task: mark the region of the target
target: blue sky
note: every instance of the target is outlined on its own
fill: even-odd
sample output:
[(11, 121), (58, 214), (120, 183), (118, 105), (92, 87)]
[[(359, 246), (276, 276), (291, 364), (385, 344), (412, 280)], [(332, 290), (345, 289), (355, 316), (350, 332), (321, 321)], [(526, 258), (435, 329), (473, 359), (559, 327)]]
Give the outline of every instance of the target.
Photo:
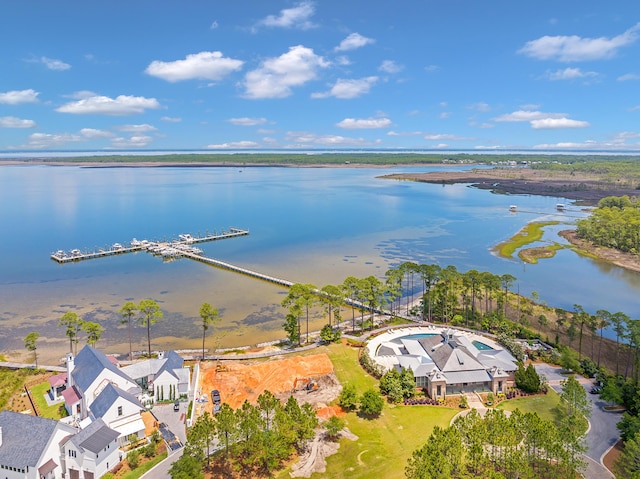
[(253, 0), (215, 1), (36, 1), (3, 1), (0, 27), (0, 150), (243, 149), (327, 149), (392, 148), (423, 149), (640, 150), (640, 5), (635, 1), (568, 0), (558, 1), (357, 0), (275, 1)]

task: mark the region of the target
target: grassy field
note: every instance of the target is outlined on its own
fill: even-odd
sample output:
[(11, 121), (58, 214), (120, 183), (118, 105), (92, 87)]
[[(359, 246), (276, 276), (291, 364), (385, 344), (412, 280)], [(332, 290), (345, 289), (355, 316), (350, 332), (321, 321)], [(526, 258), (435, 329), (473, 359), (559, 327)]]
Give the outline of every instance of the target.
[(42, 417), (58, 420), (62, 417), (60, 413), (60, 408), (64, 409), (64, 403), (59, 403), (55, 405), (49, 406), (44, 398), (44, 394), (50, 389), (50, 385), (48, 381), (38, 384), (30, 389), (31, 395), (32, 398), (37, 405)]
[[(10, 398), (20, 391), (23, 387), (25, 382), (31, 377), (40, 373), (32, 369), (22, 369), (18, 370), (8, 369), (0, 369), (0, 410), (5, 409), (13, 409), (14, 405), (9, 403)], [(18, 409), (18, 413), (23, 409)]]
[(148, 471), (167, 457), (167, 452), (164, 452), (150, 460), (141, 464), (141, 465), (134, 470), (127, 472), (118, 479), (136, 479), (140, 477)]
[[(380, 417), (372, 420), (362, 419), (354, 413), (348, 413), (345, 418), (348, 428), (360, 438), (356, 441), (341, 439), (339, 452), (327, 458), (327, 469), (325, 473), (316, 473), (311, 478), (367, 478), (376, 477), (388, 479), (403, 478), (407, 460), (415, 449), (423, 445), (436, 424), (445, 428), (460, 410), (437, 407), (419, 406), (393, 406), (386, 404)], [(362, 370), (358, 363), (357, 350), (337, 343), (325, 348), (335, 367), (335, 372), (342, 385), (350, 383), (355, 385), (359, 394), (370, 388), (377, 387), (377, 381)], [(283, 479), (289, 477), (289, 469), (280, 473), (277, 477)]]

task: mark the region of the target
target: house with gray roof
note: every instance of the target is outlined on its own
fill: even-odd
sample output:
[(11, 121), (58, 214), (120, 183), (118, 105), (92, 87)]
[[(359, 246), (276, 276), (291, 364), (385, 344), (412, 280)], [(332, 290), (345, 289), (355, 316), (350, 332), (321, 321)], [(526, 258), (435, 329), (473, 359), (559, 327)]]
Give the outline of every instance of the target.
[(59, 421), (6, 411), (0, 411), (0, 477), (8, 479), (61, 479), (65, 471), (64, 457), (60, 454), (60, 442), (65, 438), (76, 433), (76, 429)]
[(94, 420), (101, 419), (111, 428), (118, 432), (120, 438), (118, 442), (122, 445), (129, 441), (129, 439), (133, 434), (138, 438), (143, 438), (145, 434), (145, 427), (141, 416), (141, 412), (144, 408), (137, 398), (137, 397), (119, 388), (110, 382), (100, 393), (91, 406), (90, 411), (90, 415)]
[(102, 419), (97, 419), (76, 434), (64, 439), (61, 444), (61, 451), (64, 458), (68, 479), (98, 479), (120, 462), (122, 454), (118, 447), (118, 440), (120, 433), (108, 427)]
[(124, 367), (120, 370), (134, 380), (144, 390), (148, 391), (155, 401), (179, 399), (179, 397), (188, 395), (190, 387), (190, 369), (184, 366), (184, 359), (174, 351), (169, 351), (165, 354), (161, 352), (157, 358), (140, 361)]
[(67, 381), (66, 388), (62, 395), (65, 400), (66, 407), (69, 414), (81, 420), (87, 417), (92, 404), (108, 384), (114, 384), (123, 390), (136, 395), (141, 393), (140, 387), (114, 364), (103, 352), (86, 345), (75, 358), (72, 354), (67, 354)]
[(446, 328), (430, 327), (414, 327), (388, 331), (370, 340), (367, 346), (370, 357), (385, 370), (410, 368), (416, 380), (416, 386), (423, 388), (431, 398), (443, 398), (447, 395), (477, 391), (504, 392), (515, 383), (516, 360), (510, 353), (493, 340), (470, 332)]

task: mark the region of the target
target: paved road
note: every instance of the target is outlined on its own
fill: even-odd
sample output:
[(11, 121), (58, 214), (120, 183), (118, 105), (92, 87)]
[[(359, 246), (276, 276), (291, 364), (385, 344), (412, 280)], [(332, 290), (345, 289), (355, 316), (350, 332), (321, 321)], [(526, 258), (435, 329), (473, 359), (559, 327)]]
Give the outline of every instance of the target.
[(169, 404), (155, 404), (152, 411), (158, 422), (165, 423), (171, 431), (175, 434), (182, 444), (186, 444), (186, 433), (185, 420), (188, 404), (187, 402), (180, 402), (180, 407), (179, 411), (174, 411), (173, 407), (173, 403)]
[[(619, 413), (612, 413), (604, 411), (605, 401), (601, 400), (598, 395), (590, 395), (589, 391), (593, 385), (592, 380), (578, 376), (576, 377), (585, 389), (591, 401), (591, 407), (590, 428), (587, 434), (586, 439), (588, 449), (584, 455), (588, 458), (585, 477), (594, 479), (609, 478), (615, 478), (602, 464), (602, 458), (609, 449), (614, 446), (620, 437), (619, 431), (616, 426), (621, 417)], [(539, 374), (546, 376), (550, 386), (556, 391), (561, 392), (561, 381), (566, 379), (566, 375), (560, 374), (561, 368), (556, 366), (545, 364), (536, 364), (536, 369)]]

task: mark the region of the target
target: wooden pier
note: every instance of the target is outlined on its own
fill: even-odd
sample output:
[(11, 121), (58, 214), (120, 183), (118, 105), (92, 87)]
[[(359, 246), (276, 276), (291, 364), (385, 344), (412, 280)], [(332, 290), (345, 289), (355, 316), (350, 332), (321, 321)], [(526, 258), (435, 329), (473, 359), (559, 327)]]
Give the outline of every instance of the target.
[[(76, 249), (69, 252), (59, 251), (51, 254), (51, 259), (61, 264), (141, 251), (168, 259), (186, 258), (203, 263), (225, 270), (241, 274), (286, 288), (290, 288), (294, 283), (290, 281), (268, 275), (212, 258), (204, 256), (202, 250), (192, 245), (200, 243), (248, 235), (250, 231), (237, 228), (230, 228), (229, 231), (201, 236), (192, 236), (188, 234), (179, 234), (179, 239), (169, 242), (139, 241), (135, 239), (126, 246), (116, 243), (108, 250), (104, 249), (96, 251), (84, 253)], [(359, 301), (346, 298), (344, 303), (357, 309), (370, 309)], [(319, 296), (325, 295), (320, 289), (312, 292)], [(378, 309), (373, 310), (377, 313), (386, 313)]]
[(201, 255), (202, 251), (191, 245), (202, 243), (248, 235), (250, 231), (237, 228), (229, 228), (229, 231), (224, 231), (217, 233), (194, 236), (187, 234), (181, 234), (177, 240), (160, 242), (134, 239), (126, 245), (115, 243), (110, 247), (87, 252), (76, 249), (68, 251), (59, 250), (51, 254), (51, 259), (59, 263), (77, 262), (87, 260), (141, 251), (147, 252), (164, 257), (181, 257), (188, 253)]

